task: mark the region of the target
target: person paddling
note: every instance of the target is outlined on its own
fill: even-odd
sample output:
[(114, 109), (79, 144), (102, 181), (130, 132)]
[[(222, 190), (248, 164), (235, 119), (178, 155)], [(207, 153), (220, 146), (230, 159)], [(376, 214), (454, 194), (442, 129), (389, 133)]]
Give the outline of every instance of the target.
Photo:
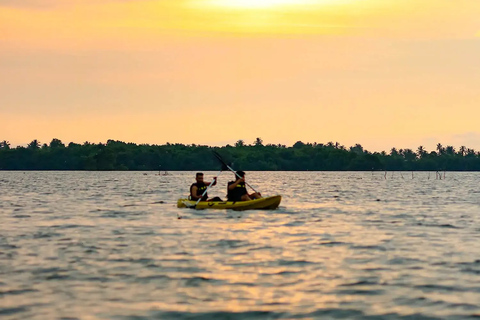
[(212, 199), (208, 199), (208, 193), (203, 194), (209, 186), (212, 185), (212, 186), (216, 185), (217, 181), (216, 177), (214, 177), (214, 181), (212, 182), (204, 182), (204, 174), (200, 172), (199, 172), (197, 173), (196, 174), (196, 183), (193, 183), (190, 188), (190, 200), (198, 201), (200, 198), (201, 200), (200, 201), (221, 201), (223, 200), (218, 197), (216, 197)]
[(236, 179), (235, 181), (231, 181), (228, 183), (227, 194), (228, 201), (245, 201), (262, 198), (261, 194), (256, 192), (249, 195), (245, 185), (245, 172), (241, 171), (236, 171), (235, 177)]

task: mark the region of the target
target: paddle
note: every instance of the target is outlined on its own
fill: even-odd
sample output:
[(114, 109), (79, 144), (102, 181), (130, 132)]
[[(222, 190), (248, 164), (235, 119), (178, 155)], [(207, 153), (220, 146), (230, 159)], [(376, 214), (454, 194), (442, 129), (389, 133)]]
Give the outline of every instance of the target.
[[(238, 178), (242, 179), (242, 177), (241, 176), (237, 174), (237, 172), (230, 167), (216, 151), (212, 151), (216, 158), (221, 162), (222, 166), (222, 170), (226, 170), (227, 169), (233, 172)], [(245, 181), (245, 184), (251, 188), (254, 192), (258, 193), (254, 188)]]

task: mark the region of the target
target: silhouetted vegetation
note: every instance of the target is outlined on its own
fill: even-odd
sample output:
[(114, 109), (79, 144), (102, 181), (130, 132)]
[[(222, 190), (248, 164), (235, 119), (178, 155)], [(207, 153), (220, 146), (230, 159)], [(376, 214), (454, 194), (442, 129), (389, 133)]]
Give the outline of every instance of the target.
[(389, 153), (368, 152), (359, 143), (347, 149), (338, 143), (330, 142), (326, 144), (297, 142), (292, 146), (264, 144), (262, 139), (257, 138), (251, 145), (240, 140), (233, 146), (228, 145), (220, 148), (198, 145), (171, 144), (161, 145), (136, 144), (110, 140), (105, 143), (94, 144), (87, 142), (82, 144), (70, 143), (66, 146), (58, 139), (54, 139), (48, 144), (42, 144), (35, 139), (25, 147), (12, 147), (8, 141), (0, 141), (0, 170), (7, 170), (170, 170), (217, 170), (221, 167), (210, 151), (215, 149), (228, 161), (233, 162), (233, 167), (244, 170), (327, 171), (341, 171), (348, 170), (357, 171), (386, 170), (390, 171), (399, 170), (417, 171), (421, 170), (480, 171), (480, 153), (463, 146), (457, 150), (453, 147), (438, 144), (436, 150), (428, 152), (422, 145), (417, 150), (392, 148)]

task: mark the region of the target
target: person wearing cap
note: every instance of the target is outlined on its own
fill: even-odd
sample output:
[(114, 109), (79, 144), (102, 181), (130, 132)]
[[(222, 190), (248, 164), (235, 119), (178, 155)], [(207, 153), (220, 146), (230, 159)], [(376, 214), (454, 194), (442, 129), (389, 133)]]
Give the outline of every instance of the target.
[(235, 176), (236, 180), (228, 182), (227, 193), (227, 201), (231, 201), (235, 202), (240, 201), (247, 201), (255, 199), (259, 199), (262, 197), (260, 193), (256, 193), (248, 194), (245, 183), (245, 172), (241, 171), (237, 171)]

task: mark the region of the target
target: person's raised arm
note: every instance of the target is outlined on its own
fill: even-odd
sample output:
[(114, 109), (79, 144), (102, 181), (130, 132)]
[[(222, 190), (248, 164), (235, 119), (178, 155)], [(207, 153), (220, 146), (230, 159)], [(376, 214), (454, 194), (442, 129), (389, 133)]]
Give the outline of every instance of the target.
[(234, 190), (240, 183), (245, 181), (244, 178), (240, 178), (238, 179), (233, 183), (228, 186), (229, 191), (230, 190)]
[(208, 182), (204, 184), (207, 186), (211, 186), (209, 185), (215, 186), (217, 183), (217, 177), (214, 177), (214, 180), (212, 184), (212, 182)]

